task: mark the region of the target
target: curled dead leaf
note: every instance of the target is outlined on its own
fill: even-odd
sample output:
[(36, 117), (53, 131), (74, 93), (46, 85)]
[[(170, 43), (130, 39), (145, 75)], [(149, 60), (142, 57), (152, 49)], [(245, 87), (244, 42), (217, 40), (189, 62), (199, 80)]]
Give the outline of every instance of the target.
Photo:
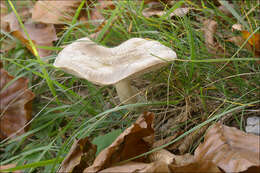
[[(92, 166), (89, 167), (84, 170), (84, 172), (97, 172), (110, 167), (114, 164), (131, 158), (146, 152), (148, 152), (151, 145), (145, 138), (150, 137), (148, 136), (154, 135), (154, 130), (152, 126), (153, 126), (154, 114), (150, 113), (146, 113), (142, 114), (133, 125), (128, 128), (107, 148), (100, 152), (100, 153), (96, 158)], [(135, 160), (136, 161), (144, 161), (147, 159), (144, 157), (140, 158)]]
[(251, 167), (255, 166), (260, 169), (260, 157), (259, 159), (260, 151), (260, 137), (252, 134), (248, 134), (235, 128), (223, 125), (216, 123), (209, 129), (205, 136), (204, 143), (201, 143), (195, 151), (195, 159), (199, 161), (209, 160), (216, 164), (219, 167), (226, 172), (241, 172), (246, 170)]
[(75, 173), (78, 172), (83, 172), (84, 169), (92, 164), (95, 158), (95, 154), (97, 149), (97, 147), (90, 142), (89, 142), (88, 138), (83, 138), (85, 139), (75, 140), (69, 152), (66, 157), (63, 161), (61, 165), (61, 167), (59, 171), (60, 173), (67, 172)]
[(0, 101), (1, 99), (0, 106), (0, 138), (5, 138), (13, 135), (17, 136), (23, 134), (25, 131), (25, 126), (27, 122), (31, 119), (32, 101), (34, 97), (34, 93), (27, 89), (28, 79), (23, 77), (18, 79), (14, 81), (14, 77), (10, 75), (1, 66), (0, 71), (1, 78), (0, 79)]

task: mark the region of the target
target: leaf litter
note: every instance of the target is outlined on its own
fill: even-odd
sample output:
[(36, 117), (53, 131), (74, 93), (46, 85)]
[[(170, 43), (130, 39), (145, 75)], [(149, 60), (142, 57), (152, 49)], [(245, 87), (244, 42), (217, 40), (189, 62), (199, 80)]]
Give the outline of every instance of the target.
[(17, 80), (6, 71), (3, 68), (0, 61), (0, 77), (1, 75), (0, 82), (0, 101), (1, 99), (0, 106), (0, 138), (3, 139), (9, 137), (15, 137), (20, 135), (24, 133), (29, 128), (25, 128), (26, 123), (31, 119), (32, 107), (32, 101), (34, 97), (34, 93), (27, 89), (27, 87), (29, 80), (23, 77), (17, 79)]
[[(237, 172), (246, 171), (252, 169), (259, 169), (259, 158), (255, 157), (259, 152), (259, 143), (255, 142), (260, 140), (258, 136), (247, 134), (234, 128), (228, 127), (218, 123), (212, 126), (206, 134), (204, 140), (195, 151), (194, 156), (189, 154), (182, 155), (176, 155), (166, 150), (159, 150), (145, 157), (119, 165), (115, 164), (143, 153), (167, 143), (179, 136), (177, 132), (165, 139), (159, 141), (153, 141), (154, 131), (151, 118), (147, 122), (145, 118), (152, 113), (145, 113), (139, 117), (140, 122), (135, 123), (118, 137), (111, 145), (100, 153), (95, 160), (89, 157), (86, 159), (86, 155), (93, 156), (95, 152), (95, 147), (87, 139), (75, 140), (71, 149), (65, 160), (63, 161), (61, 170), (72, 171), (78, 170), (87, 172), (90, 170), (105, 172), (188, 172), (204, 172), (202, 171), (220, 172), (220, 167), (222, 171), (229, 172)], [(49, 36), (49, 40), (45, 38), (41, 38), (37, 41), (40, 32), (53, 33), (57, 24), (63, 24), (71, 21), (76, 9), (80, 1), (68, 2), (64, 3), (64, 8), (57, 9), (57, 2), (54, 6), (55, 1), (37, 1), (32, 11), (32, 16), (23, 21), (28, 32), (31, 38), (37, 37), (33, 40), (37, 45), (52, 46), (52, 42), (57, 40), (56, 33)], [(222, 46), (216, 41), (215, 37), (217, 30), (217, 22), (211, 19), (204, 20), (203, 27), (205, 42), (210, 53), (217, 55), (223, 52)], [(18, 22), (15, 15), (12, 14), (13, 18), (9, 24), (3, 24), (1, 19), (1, 26), (10, 32), (25, 44), (29, 50), (31, 49), (27, 39)], [(183, 142), (179, 147), (182, 153), (184, 154), (191, 145), (195, 139), (201, 136), (208, 127), (204, 126), (200, 132), (195, 132), (187, 136), (187, 142)], [(101, 11), (106, 8), (113, 8), (114, 4), (110, 2), (106, 4), (100, 1), (101, 5), (92, 10), (92, 19), (103, 20), (105, 21)], [(245, 48), (257, 55), (259, 50), (259, 34), (255, 34), (249, 40)], [(241, 29), (239, 37), (232, 37), (228, 40), (239, 46), (253, 33)], [(154, 15), (161, 16), (165, 14), (162, 10), (155, 10), (151, 7), (143, 11), (144, 16), (149, 17)], [(228, 16), (233, 16), (224, 6), (220, 6), (219, 10)], [(38, 48), (41, 57), (48, 56), (51, 52), (42, 53)], [(190, 118), (187, 113), (183, 121)], [(1, 18), (7, 15), (1, 11)], [(155, 1), (145, 1), (145, 5)], [(140, 136), (136, 131), (147, 135)], [(184, 13), (187, 14), (189, 10), (184, 9)], [(97, 31), (101, 30), (103, 26), (101, 25)], [(153, 154), (157, 155), (154, 159), (151, 155)], [(141, 150), (136, 150), (137, 145)], [(146, 10), (151, 11), (150, 15)], [(137, 127), (141, 128), (139, 132)], [(137, 133), (137, 139), (134, 139)], [(146, 137), (149, 137), (148, 142)], [(82, 162), (88, 162), (87, 164)], [(167, 147), (166, 149), (171, 150)]]

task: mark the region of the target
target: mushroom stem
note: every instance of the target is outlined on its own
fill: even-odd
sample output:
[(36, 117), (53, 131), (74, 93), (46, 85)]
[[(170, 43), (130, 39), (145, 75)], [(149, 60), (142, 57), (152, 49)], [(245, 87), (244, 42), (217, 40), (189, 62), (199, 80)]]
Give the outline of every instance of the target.
[(138, 102), (138, 98), (137, 96), (138, 90), (132, 86), (131, 87), (131, 83), (129, 79), (126, 79), (122, 80), (115, 84), (116, 90), (119, 97), (121, 103), (126, 104), (133, 104)]

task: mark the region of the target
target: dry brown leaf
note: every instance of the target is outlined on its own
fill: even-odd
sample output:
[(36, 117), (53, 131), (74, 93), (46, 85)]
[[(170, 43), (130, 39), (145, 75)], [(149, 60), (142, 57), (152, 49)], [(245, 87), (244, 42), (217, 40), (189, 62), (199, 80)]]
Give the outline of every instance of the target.
[[(30, 16), (30, 11), (25, 9), (18, 14), (22, 17), (24, 24), (24, 26), (34, 44), (36, 44), (36, 46), (46, 46), (50, 47), (53, 46), (52, 42), (58, 39), (56, 35), (56, 32), (53, 24), (36, 23), (31, 21)], [(14, 12), (12, 12), (5, 16), (4, 19), (8, 24), (8, 31), (14, 36), (18, 39), (24, 44), (25, 44), (28, 49), (34, 54), (34, 53), (26, 35), (20, 25), (18, 21)], [(50, 50), (43, 49), (41, 48), (37, 48), (40, 57), (44, 57), (48, 56), (53, 52)]]
[[(5, 173), (1, 171), (1, 170), (8, 169), (16, 167), (16, 164), (9, 164), (7, 165), (0, 165), (0, 169), (0, 173)], [(22, 173), (22, 171), (18, 170), (20, 171), (15, 171), (11, 173)]]
[[(3, 20), (8, 23), (8, 32), (11, 32), (15, 31), (20, 30), (20, 25), (18, 20), (14, 12), (12, 12), (3, 17)], [(19, 13), (20, 18), (21, 16), (22, 21), (25, 21), (29, 19), (30, 18), (30, 14), (29, 10), (25, 10), (27, 9), (24, 10)]]
[(207, 160), (211, 161), (219, 167), (226, 172), (239, 172), (244, 171), (251, 167), (256, 166), (260, 168), (260, 157), (259, 159), (260, 151), (260, 137), (252, 134), (248, 134), (235, 128), (223, 125), (216, 123), (209, 129), (205, 136), (204, 143), (201, 143), (195, 151), (195, 156), (196, 160), (204, 161)]
[[(109, 147), (105, 149), (98, 155), (93, 164), (93, 165), (85, 169), (84, 172), (95, 172), (100, 171), (109, 167), (118, 162), (129, 159), (136, 156), (149, 151), (151, 145), (145, 138), (150, 137), (148, 136), (154, 135), (154, 130), (152, 126), (153, 126), (154, 114), (147, 112), (146, 112), (140, 116), (135, 123), (124, 131)], [(147, 159), (143, 157), (135, 160), (136, 161), (141, 161), (141, 162), (146, 160)]]
[(122, 165), (114, 166), (108, 168), (101, 171), (99, 172), (102, 173), (107, 173), (112, 172), (110, 173), (119, 172), (134, 173), (139, 172), (137, 171), (142, 170), (146, 168), (149, 164), (145, 163), (135, 162), (129, 162), (127, 163)]
[(1, 26), (0, 27), (2, 30), (7, 32), (8, 30), (8, 24), (3, 18), (8, 14), (8, 10), (6, 6), (2, 0), (0, 3), (0, 22)]
[(83, 138), (85, 139), (75, 140), (69, 152), (66, 157), (63, 161), (61, 165), (61, 167), (59, 171), (60, 173), (67, 172), (75, 173), (78, 172), (83, 172), (84, 169), (92, 164), (95, 158), (95, 154), (97, 149), (96, 145), (94, 145), (90, 142), (89, 142), (88, 138)]
[[(26, 30), (27, 31), (29, 35), (31, 40), (33, 41), (36, 46), (49, 46), (49, 47), (53, 46), (52, 42), (56, 40), (57, 40), (56, 32), (54, 27), (53, 24), (34, 23), (30, 22), (26, 22), (24, 25)], [(32, 49), (31, 45), (30, 45), (26, 35), (20, 27), (19, 30), (13, 31), (12, 34), (13, 35), (23, 43), (24, 43), (29, 50), (33, 53), (34, 53)], [(38, 53), (41, 58), (48, 56), (52, 53), (52, 52), (53, 51), (40, 48), (37, 48)]]
[(158, 162), (162, 162), (166, 164), (171, 168), (171, 172), (173, 173), (182, 172), (199, 172), (197, 173), (206, 172), (221, 172), (217, 167), (216, 165), (209, 161), (204, 161), (206, 160), (200, 161), (196, 160), (193, 156), (189, 154), (181, 155), (175, 155), (164, 149), (162, 149), (160, 150), (150, 154), (149, 157), (150, 161), (151, 161), (154, 163)]
[(129, 173), (140, 173), (138, 172), (147, 173), (165, 173), (169, 172), (170, 173), (170, 169), (169, 169), (167, 164), (163, 162), (155, 162), (148, 164), (149, 163), (132, 162), (128, 162), (128, 163), (121, 165), (115, 166), (105, 169), (99, 172), (102, 173), (117, 172), (124, 173), (122, 172)]
[(37, 1), (35, 5), (32, 10), (32, 19), (35, 21), (45, 23), (57, 24), (61, 24), (70, 23), (72, 20), (77, 8), (81, 2), (81, 0), (58, 0), (60, 1), (52, 0), (43, 0), (41, 1)]
[[(23, 77), (13, 81), (11, 81), (15, 78), (7, 73), (9, 72), (5, 71), (1, 66), (0, 71), (0, 101), (1, 99), (0, 106), (0, 138), (5, 138), (10, 136), (16, 133), (16, 135), (15, 136), (23, 134), (25, 131), (24, 125), (31, 119), (31, 115), (32, 107), (31, 102), (34, 97), (34, 93), (27, 89), (28, 81), (29, 80)], [(19, 132), (17, 131), (20, 130)]]
[(172, 173), (221, 173), (221, 170), (213, 163), (209, 161), (205, 160), (202, 162), (193, 162), (186, 165), (180, 166), (172, 164), (168, 166), (170, 167)]

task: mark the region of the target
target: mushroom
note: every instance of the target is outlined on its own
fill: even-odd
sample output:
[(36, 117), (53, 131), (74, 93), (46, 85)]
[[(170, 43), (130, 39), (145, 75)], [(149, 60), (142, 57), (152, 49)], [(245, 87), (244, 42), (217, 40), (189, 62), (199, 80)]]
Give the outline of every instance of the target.
[(132, 38), (113, 48), (109, 48), (98, 45), (88, 38), (81, 38), (64, 48), (58, 55), (53, 65), (69, 73), (98, 85), (109, 85), (113, 84), (116, 88), (120, 101), (125, 104), (132, 104), (138, 102), (137, 92), (138, 90), (131, 86), (131, 80), (143, 74), (161, 67), (165, 65), (170, 61), (176, 59), (176, 53), (171, 49), (154, 40), (148, 40), (140, 38)]

